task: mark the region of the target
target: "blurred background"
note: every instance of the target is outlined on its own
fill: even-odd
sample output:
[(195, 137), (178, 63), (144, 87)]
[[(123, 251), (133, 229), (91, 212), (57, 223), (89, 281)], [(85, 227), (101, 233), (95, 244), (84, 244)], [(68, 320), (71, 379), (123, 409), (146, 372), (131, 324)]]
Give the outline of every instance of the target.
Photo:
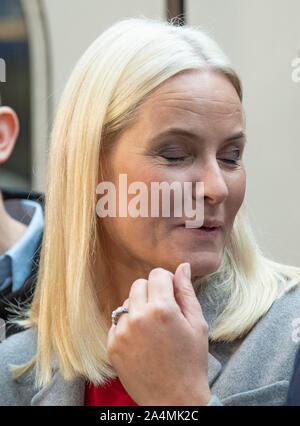
[(300, 189), (300, 83), (292, 80), (292, 63), (300, 54), (300, 0), (167, 0), (40, 0), (0, 0), (0, 57), (6, 61), (5, 81), (0, 82), (2, 104), (12, 106), (20, 117), (21, 131), (14, 153), (8, 163), (0, 166), (0, 186), (30, 188), (44, 192), (49, 138), (54, 116), (62, 90), (77, 60), (95, 38), (117, 20), (126, 17), (147, 17), (165, 20), (180, 15), (184, 18), (180, 22), (202, 28), (213, 36), (229, 57), (242, 80), (244, 91), (244, 108), (246, 113), (248, 145), (245, 152), (245, 161), (248, 175), (246, 200), (250, 217), (260, 244), (266, 255), (277, 261), (300, 266)]

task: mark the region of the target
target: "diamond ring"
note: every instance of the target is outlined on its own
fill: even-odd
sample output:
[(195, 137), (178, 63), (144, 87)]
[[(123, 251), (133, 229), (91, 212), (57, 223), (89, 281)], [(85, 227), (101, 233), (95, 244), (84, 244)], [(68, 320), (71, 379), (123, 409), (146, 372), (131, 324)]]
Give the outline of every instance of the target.
[(118, 320), (120, 316), (124, 313), (129, 313), (129, 309), (122, 306), (121, 306), (116, 309), (117, 310), (112, 311), (112, 321), (114, 325), (117, 325)]

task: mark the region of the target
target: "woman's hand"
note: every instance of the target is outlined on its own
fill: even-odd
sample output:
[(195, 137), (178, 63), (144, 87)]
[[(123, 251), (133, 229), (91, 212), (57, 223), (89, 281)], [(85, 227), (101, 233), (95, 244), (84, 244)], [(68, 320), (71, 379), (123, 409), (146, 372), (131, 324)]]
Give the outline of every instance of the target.
[(149, 275), (148, 280), (138, 279), (131, 286), (129, 297), (122, 305), (129, 308), (129, 313), (125, 313), (120, 316), (118, 323), (110, 328), (108, 336), (108, 356), (126, 390), (135, 402), (139, 405), (206, 405), (211, 397), (207, 378), (208, 362), (208, 327), (193, 288), (190, 277), (190, 265), (186, 263), (179, 265), (174, 275), (164, 269), (158, 268), (152, 270)]

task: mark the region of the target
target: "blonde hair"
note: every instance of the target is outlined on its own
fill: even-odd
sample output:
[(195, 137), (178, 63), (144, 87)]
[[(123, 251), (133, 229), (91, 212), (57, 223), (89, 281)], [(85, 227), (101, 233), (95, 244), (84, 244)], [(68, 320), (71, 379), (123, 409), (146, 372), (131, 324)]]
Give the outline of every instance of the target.
[[(108, 360), (106, 346), (108, 329), (99, 309), (97, 291), (97, 281), (94, 275), (95, 260), (100, 256), (106, 258), (97, 224), (96, 205), (96, 187), (98, 183), (99, 159), (114, 138), (132, 123), (139, 105), (152, 90), (169, 78), (182, 71), (194, 69), (219, 71), (229, 79), (242, 101), (242, 90), (240, 82), (229, 61), (212, 38), (200, 29), (187, 26), (176, 26), (169, 22), (164, 22), (143, 18), (118, 21), (96, 39), (78, 62), (63, 92), (52, 133), (45, 207), (45, 225), (38, 280), (33, 302), (25, 320), (18, 322), (27, 327), (37, 326), (38, 338), (36, 357), (27, 364), (14, 369), (15, 378), (36, 366), (36, 386), (46, 386), (52, 375), (52, 355), (58, 364), (61, 373), (67, 380), (81, 375), (95, 384), (102, 384), (109, 378), (115, 377), (115, 372)], [(200, 283), (226, 287), (229, 297), (228, 304), (211, 331), (211, 340), (232, 340), (245, 334), (268, 311), (274, 300), (298, 282), (300, 275), (300, 269), (277, 264), (264, 258), (256, 244), (247, 219), (243, 205), (237, 215), (219, 270), (201, 279)]]

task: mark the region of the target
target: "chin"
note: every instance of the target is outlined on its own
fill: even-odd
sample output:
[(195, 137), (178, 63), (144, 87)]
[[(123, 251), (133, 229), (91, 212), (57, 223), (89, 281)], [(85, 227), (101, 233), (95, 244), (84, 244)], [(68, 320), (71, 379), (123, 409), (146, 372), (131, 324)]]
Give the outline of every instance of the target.
[(220, 266), (222, 261), (222, 257), (223, 253), (200, 253), (200, 254), (192, 256), (190, 260), (186, 260), (191, 263), (192, 278), (197, 277), (201, 277), (216, 272)]
[[(210, 274), (217, 271), (221, 265), (223, 254), (223, 251), (196, 251), (192, 252), (190, 251), (178, 252), (174, 252), (169, 251), (169, 259), (164, 259), (163, 262), (153, 262), (153, 268), (159, 266), (173, 273), (175, 273), (178, 266), (182, 263), (189, 262), (191, 266), (192, 278), (199, 277)], [(171, 264), (168, 260), (171, 259)]]

